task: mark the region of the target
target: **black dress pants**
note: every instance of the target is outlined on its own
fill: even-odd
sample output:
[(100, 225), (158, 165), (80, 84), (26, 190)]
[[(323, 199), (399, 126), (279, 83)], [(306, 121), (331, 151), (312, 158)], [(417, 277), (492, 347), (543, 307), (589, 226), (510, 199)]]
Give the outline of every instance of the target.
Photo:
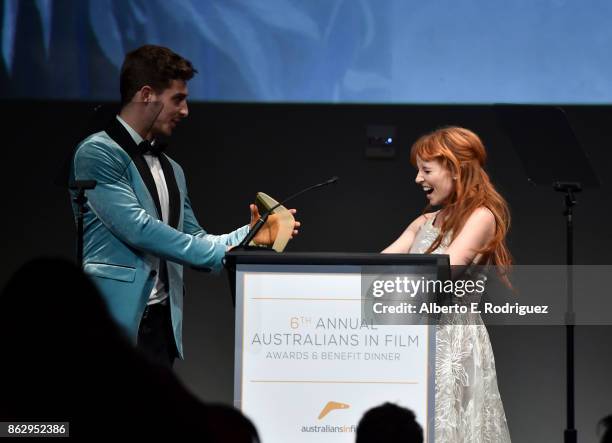
[(178, 355), (176, 347), (171, 318), (169, 301), (166, 299), (160, 303), (149, 305), (145, 308), (138, 332), (138, 347), (148, 358), (152, 362), (171, 369), (175, 359)]

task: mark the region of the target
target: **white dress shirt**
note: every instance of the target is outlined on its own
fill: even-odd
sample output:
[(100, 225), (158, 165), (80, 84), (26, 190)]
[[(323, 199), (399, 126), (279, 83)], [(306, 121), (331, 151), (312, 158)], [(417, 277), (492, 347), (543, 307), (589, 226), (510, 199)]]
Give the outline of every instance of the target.
[[(149, 167), (155, 182), (157, 191), (159, 197), (162, 214), (162, 221), (167, 224), (169, 219), (169, 197), (168, 190), (161, 164), (158, 157), (148, 154), (143, 156)], [(147, 253), (146, 260), (154, 271), (156, 271), (155, 282), (147, 304), (150, 305), (162, 302), (168, 297), (168, 290), (160, 279), (159, 275), (160, 259)], [(117, 115), (117, 120), (123, 125), (137, 145), (141, 143), (143, 139), (132, 127)]]

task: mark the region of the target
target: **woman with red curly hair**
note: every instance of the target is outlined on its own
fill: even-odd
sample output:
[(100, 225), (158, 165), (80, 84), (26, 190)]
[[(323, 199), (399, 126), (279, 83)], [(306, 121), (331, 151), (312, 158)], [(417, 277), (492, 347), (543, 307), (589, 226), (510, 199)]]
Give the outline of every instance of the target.
[[(423, 136), (411, 147), (411, 161), (418, 171), (415, 181), (425, 192), (428, 203), (423, 214), (412, 222), (397, 240), (385, 249), (382, 253), (431, 253), (448, 254), (452, 266), (494, 265), (500, 273), (502, 279), (509, 285), (507, 276), (512, 260), (505, 241), (510, 223), (510, 213), (504, 198), (495, 190), (485, 170), (486, 151), (480, 138), (470, 130), (458, 127), (446, 127)], [(509, 432), (498, 388), (494, 360), (489, 335), (478, 313), (467, 319), (453, 319), (452, 315), (436, 328), (435, 442), (510, 442)]]

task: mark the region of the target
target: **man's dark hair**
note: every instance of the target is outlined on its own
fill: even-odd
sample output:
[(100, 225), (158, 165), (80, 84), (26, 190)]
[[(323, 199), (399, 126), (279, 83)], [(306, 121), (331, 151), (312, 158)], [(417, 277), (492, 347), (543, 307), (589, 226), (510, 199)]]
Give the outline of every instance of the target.
[(190, 61), (177, 54), (168, 48), (154, 45), (144, 45), (128, 53), (125, 58), (121, 68), (120, 85), (121, 102), (123, 106), (133, 98), (134, 94), (144, 86), (149, 85), (156, 93), (160, 93), (169, 86), (172, 80), (182, 80), (187, 81), (191, 79), (197, 71)]
[(421, 426), (416, 422), (414, 413), (410, 410), (391, 403), (385, 403), (367, 411), (361, 419), (358, 425), (356, 433), (356, 443), (369, 443), (374, 442), (397, 443), (423, 443), (423, 432)]

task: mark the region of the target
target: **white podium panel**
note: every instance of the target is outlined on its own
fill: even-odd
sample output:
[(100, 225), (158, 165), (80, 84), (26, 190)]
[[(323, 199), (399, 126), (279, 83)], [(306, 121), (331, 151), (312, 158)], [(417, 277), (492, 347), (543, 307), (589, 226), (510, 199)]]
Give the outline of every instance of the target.
[(364, 412), (385, 402), (391, 402), (412, 409), (424, 430), (425, 441), (433, 441), (433, 379), (435, 343), (434, 326), (374, 325), (361, 320), (361, 274), (358, 266), (260, 265), (238, 265), (236, 272), (236, 296), (235, 405), (254, 422), (262, 440), (267, 443), (324, 441), (329, 442), (353, 442), (357, 425)]

